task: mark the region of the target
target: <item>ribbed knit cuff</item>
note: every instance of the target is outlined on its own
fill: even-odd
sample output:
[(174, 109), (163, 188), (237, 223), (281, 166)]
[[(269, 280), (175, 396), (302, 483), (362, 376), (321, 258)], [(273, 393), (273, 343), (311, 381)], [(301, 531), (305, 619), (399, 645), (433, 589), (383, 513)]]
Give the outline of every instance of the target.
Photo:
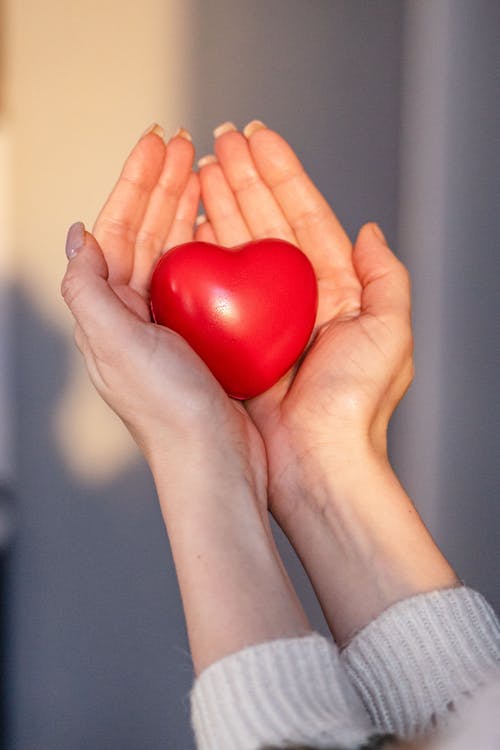
[(269, 746), (311, 744), (319, 748), (337, 747), (350, 749), (360, 746), (373, 731), (366, 713), (350, 683), (340, 662), (338, 652), (333, 643), (317, 634), (302, 637), (276, 640), (253, 646), (226, 657), (207, 668), (196, 681), (191, 695), (192, 721), (199, 750), (255, 750)]
[(463, 699), (475, 693), (480, 686), (488, 682), (500, 667), (500, 625), (492, 609), (480, 594), (464, 586), (418, 595), (395, 604), (357, 634), (341, 654), (341, 659), (376, 728), (381, 731), (393, 732), (404, 739), (423, 734), (435, 726), (441, 727), (447, 724), (452, 710), (458, 707)]

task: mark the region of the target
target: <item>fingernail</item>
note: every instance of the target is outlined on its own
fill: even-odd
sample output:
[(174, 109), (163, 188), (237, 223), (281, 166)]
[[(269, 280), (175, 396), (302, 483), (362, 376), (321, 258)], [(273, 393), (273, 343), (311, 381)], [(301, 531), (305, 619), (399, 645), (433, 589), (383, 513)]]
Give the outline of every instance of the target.
[(192, 142), (192, 137), (188, 130), (185, 130), (187, 129), (180, 127), (176, 132), (173, 137), (181, 137), (189, 141), (190, 142)]
[(154, 123), (148, 127), (141, 136), (141, 138), (142, 138), (151, 133), (154, 133), (163, 139), (164, 137), (164, 130), (159, 124), (155, 123)]
[(258, 130), (264, 129), (267, 127), (262, 121), (258, 120), (253, 120), (244, 127), (243, 132), (246, 138), (248, 138), (254, 133)]
[(378, 224), (374, 222), (371, 226), (372, 226), (372, 230), (378, 240), (384, 244), (388, 244), (385, 236)]
[(201, 214), (199, 215), (198, 215), (195, 221), (195, 226), (197, 226), (198, 227), (207, 222), (207, 217), (205, 214)]
[(67, 235), (65, 252), (68, 259), (69, 260), (73, 259), (77, 254), (83, 245), (85, 238), (85, 225), (81, 222), (77, 222), (72, 224), (68, 231)]
[(206, 155), (198, 160), (198, 167), (201, 168), (208, 165), (212, 164), (217, 163), (217, 159), (215, 155)]
[(237, 128), (235, 124), (229, 121), (227, 121), (214, 129), (213, 134), (215, 138), (221, 137), (224, 133), (237, 131)]

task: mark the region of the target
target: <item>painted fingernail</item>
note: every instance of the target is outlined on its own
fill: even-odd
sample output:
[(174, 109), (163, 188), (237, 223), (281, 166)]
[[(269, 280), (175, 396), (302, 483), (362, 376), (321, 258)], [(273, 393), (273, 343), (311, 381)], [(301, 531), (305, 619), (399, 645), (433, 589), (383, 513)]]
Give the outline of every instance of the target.
[(173, 137), (181, 137), (189, 141), (190, 142), (192, 142), (192, 137), (188, 130), (185, 130), (187, 129), (180, 127), (175, 133)]
[(207, 222), (207, 217), (205, 214), (202, 214), (198, 215), (195, 221), (195, 226), (198, 227)]
[(214, 138), (217, 138), (228, 132), (233, 132), (238, 130), (235, 124), (229, 121), (227, 121), (215, 128), (213, 132)]
[(262, 121), (258, 120), (253, 120), (244, 127), (243, 132), (246, 138), (248, 138), (254, 133), (258, 130), (264, 129), (267, 127)]
[(210, 154), (203, 157), (198, 160), (198, 167), (201, 168), (208, 165), (212, 164), (217, 163), (217, 159), (215, 155)]
[(72, 224), (68, 231), (65, 250), (68, 261), (74, 258), (82, 247), (85, 239), (85, 225), (81, 222), (77, 222)]
[(378, 224), (374, 222), (371, 226), (372, 226), (372, 230), (378, 240), (384, 244), (388, 244), (385, 236)]
[(158, 123), (154, 123), (148, 127), (141, 136), (141, 138), (142, 138), (151, 133), (154, 133), (163, 139), (164, 137), (164, 130)]

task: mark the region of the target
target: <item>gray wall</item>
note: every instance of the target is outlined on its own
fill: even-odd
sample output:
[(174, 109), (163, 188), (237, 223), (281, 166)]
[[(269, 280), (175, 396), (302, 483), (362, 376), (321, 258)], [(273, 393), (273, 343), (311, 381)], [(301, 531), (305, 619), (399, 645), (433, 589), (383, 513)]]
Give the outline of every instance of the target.
[(498, 333), (500, 258), (498, 241), (500, 226), (500, 103), (498, 92), (500, 4), (489, 1), (442, 0), (432, 3), (407, 2), (404, 35), (400, 183), (399, 249), (412, 274), (416, 349), (416, 378), (393, 423), (393, 455), (402, 477), (442, 549), (465, 582), (485, 593), (496, 609), (500, 609), (499, 548), (500, 535), (498, 437), (499, 414), (498, 375), (500, 364)]
[[(68, 373), (68, 347), (73, 344), (40, 320), (22, 289), (16, 289), (15, 314), (16, 484), (19, 532), (11, 558), (9, 612), (11, 747), (17, 750), (82, 750), (90, 747), (125, 750), (192, 747), (188, 719), (188, 697), (192, 676), (175, 574), (149, 474), (141, 463), (99, 489), (77, 481), (68, 471), (46, 428)], [(191, 128), (201, 155), (211, 150), (209, 134), (213, 127), (229, 117), (240, 125), (257, 116), (287, 136), (353, 236), (363, 221), (377, 219), (397, 245), (400, 213), (411, 213), (415, 194), (399, 190), (401, 117), (404, 66), (417, 64), (404, 55), (416, 22), (403, 19), (405, 4), (398, 2), (336, 2), (198, 0), (192, 35), (192, 80), (185, 82), (192, 94)], [(468, 18), (471, 5), (457, 3), (452, 19), (455, 38), (451, 47), (453, 106), (448, 146), (446, 215), (439, 220), (446, 231), (444, 280), (439, 342), (447, 342), (438, 363), (442, 371), (436, 444), (438, 474), (432, 473), (433, 487), (438, 486), (438, 507), (427, 510), (434, 531), (460, 573), (500, 604), (500, 594), (494, 573), (499, 523), (493, 486), (499, 482), (495, 459), (494, 380), (499, 363), (492, 326), (498, 307), (493, 287), (499, 271), (494, 239), (498, 223), (498, 171), (493, 166), (494, 140), (498, 127), (498, 98), (493, 108), (490, 89), (494, 57), (499, 55), (492, 38), (496, 4), (475, 2), (474, 18)], [(393, 453), (418, 503), (425, 509), (426, 497), (418, 478), (426, 469), (412, 439), (412, 414), (426, 402), (425, 376), (417, 382), (409, 407), (399, 415), (392, 434)], [(281, 539), (280, 544), (317, 627), (325, 628), (304, 577)], [(425, 275), (415, 289), (419, 309), (425, 308)], [(421, 327), (417, 345), (432, 334)], [(421, 361), (423, 374), (436, 363)]]
[(500, 360), (499, 311), (500, 271), (500, 99), (498, 93), (500, 62), (500, 4), (494, 0), (470, 3), (461, 0), (451, 18), (450, 75), (450, 135), (448, 147), (448, 185), (446, 211), (447, 241), (443, 287), (443, 421), (441, 431), (442, 456), (440, 525), (445, 547), (466, 582), (480, 588), (500, 611), (500, 486), (499, 451), (500, 403), (499, 382)]

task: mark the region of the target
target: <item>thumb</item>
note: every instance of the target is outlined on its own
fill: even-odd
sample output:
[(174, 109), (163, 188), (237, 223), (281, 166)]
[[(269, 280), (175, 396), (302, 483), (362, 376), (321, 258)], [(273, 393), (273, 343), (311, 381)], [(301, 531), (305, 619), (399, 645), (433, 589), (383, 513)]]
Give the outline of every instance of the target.
[(370, 313), (377, 316), (389, 313), (410, 313), (410, 278), (406, 268), (393, 253), (388, 246), (384, 236), (377, 224), (373, 223), (368, 223), (361, 228), (354, 246), (352, 259), (356, 273), (362, 285), (361, 306), (362, 313)]
[(70, 227), (66, 243), (66, 253), (69, 260), (67, 269), (61, 285), (61, 294), (94, 351), (108, 352), (120, 345), (120, 340), (128, 340), (132, 327), (136, 326), (140, 321), (123, 303), (108, 283), (108, 268), (102, 251), (94, 237), (86, 231), (83, 223), (79, 222)]

